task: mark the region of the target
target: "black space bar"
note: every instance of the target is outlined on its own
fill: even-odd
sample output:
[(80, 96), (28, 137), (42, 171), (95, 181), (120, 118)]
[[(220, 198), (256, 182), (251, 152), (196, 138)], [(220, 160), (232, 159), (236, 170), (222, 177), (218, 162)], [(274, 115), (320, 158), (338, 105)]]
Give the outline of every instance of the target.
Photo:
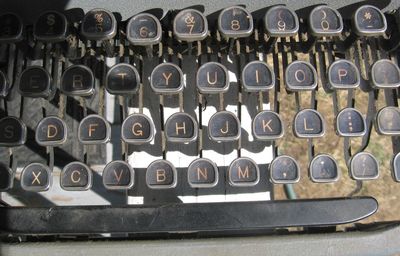
[(124, 207), (102, 206), (81, 206), (38, 208), (22, 208), (0, 207), (0, 232), (5, 233), (34, 234), (60, 234), (126, 233), (143, 233), (154, 232), (159, 233), (170, 232), (174, 233), (181, 232), (265, 229), (280, 227), (307, 226), (322, 226), (342, 224), (358, 221), (371, 215), (377, 211), (378, 205), (377, 201), (371, 197), (360, 197), (356, 198), (334, 198), (318, 200), (274, 201), (224, 203), (172, 204), (157, 206), (128, 206)]

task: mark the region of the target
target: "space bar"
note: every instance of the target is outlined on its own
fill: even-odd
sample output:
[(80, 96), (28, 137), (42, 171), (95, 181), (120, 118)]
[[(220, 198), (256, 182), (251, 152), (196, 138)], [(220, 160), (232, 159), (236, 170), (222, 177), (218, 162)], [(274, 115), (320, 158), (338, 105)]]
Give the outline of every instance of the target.
[(125, 206), (121, 207), (109, 206), (65, 206), (45, 208), (5, 207), (0, 208), (0, 233), (29, 234), (84, 234), (107, 233), (157, 233), (202, 232), (230, 230), (247, 230), (268, 229), (280, 227), (309, 226), (323, 226), (343, 224), (358, 221), (371, 215), (377, 211), (378, 205), (377, 201), (371, 197), (358, 197), (354, 198), (334, 198), (314, 200), (270, 201), (223, 203), (172, 204), (156, 206)]

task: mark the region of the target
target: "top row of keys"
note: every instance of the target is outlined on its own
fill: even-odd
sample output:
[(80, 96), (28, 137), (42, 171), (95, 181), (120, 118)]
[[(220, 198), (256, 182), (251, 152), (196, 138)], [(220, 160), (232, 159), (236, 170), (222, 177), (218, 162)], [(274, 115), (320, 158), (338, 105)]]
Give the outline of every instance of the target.
[[(253, 31), (254, 27), (252, 14), (240, 5), (226, 8), (220, 12), (218, 19), (218, 29), (223, 36), (230, 38), (248, 37)], [(126, 31), (128, 40), (134, 45), (150, 45), (160, 43), (162, 32), (160, 21), (150, 13), (141, 13), (134, 16), (128, 21)], [(179, 12), (175, 17), (173, 23), (173, 33), (178, 40), (191, 42), (204, 39), (208, 33), (208, 22), (204, 14), (194, 9), (186, 9)], [(117, 34), (117, 22), (113, 13), (103, 9), (93, 9), (84, 16), (81, 26), (81, 33), (86, 39), (99, 41), (111, 39)], [(267, 33), (272, 37), (284, 37), (293, 36), (299, 31), (299, 20), (296, 13), (281, 4), (268, 9), (264, 18), (264, 26)], [(343, 31), (343, 19), (338, 11), (326, 5), (321, 5), (314, 8), (310, 13), (308, 19), (310, 30), (313, 36), (337, 36)], [(353, 17), (352, 21), (355, 32), (358, 36), (378, 36), (386, 32), (387, 24), (384, 14), (376, 7), (369, 5), (363, 5), (357, 9)], [(37, 40), (56, 42), (65, 40), (68, 29), (68, 22), (64, 14), (54, 11), (47, 11), (40, 16), (34, 26), (34, 35)], [(23, 24), (18, 16), (9, 13), (0, 16), (0, 42), (14, 42), (22, 39)]]

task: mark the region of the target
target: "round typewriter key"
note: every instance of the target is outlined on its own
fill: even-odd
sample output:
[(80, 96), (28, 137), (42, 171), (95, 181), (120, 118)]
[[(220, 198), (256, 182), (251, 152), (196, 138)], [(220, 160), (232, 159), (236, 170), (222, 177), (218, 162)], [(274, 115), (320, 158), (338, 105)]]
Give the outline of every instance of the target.
[(208, 125), (208, 134), (211, 140), (218, 141), (234, 141), (240, 139), (241, 129), (240, 122), (236, 115), (231, 112), (227, 111), (220, 111), (211, 116)]
[(0, 70), (0, 98), (5, 97), (7, 96), (10, 90), (10, 84), (8, 79), (5, 75), (3, 71)]
[(61, 90), (64, 94), (72, 96), (91, 96), (94, 92), (94, 76), (92, 70), (86, 66), (82, 65), (72, 65), (65, 70), (62, 76), (61, 81)]
[(126, 118), (122, 124), (121, 131), (121, 136), (123, 141), (127, 143), (138, 144), (148, 143), (153, 140), (154, 134), (154, 125), (150, 118), (143, 114), (132, 114)]
[(335, 159), (332, 157), (328, 155), (324, 154), (320, 154), (313, 158), (313, 159), (310, 164), (309, 169), (309, 175), (312, 181), (317, 183), (321, 183), (334, 182), (338, 180), (339, 176), (339, 172), (338, 165)]
[(82, 191), (89, 190), (92, 185), (92, 172), (90, 168), (86, 165), (80, 162), (72, 162), (64, 167), (61, 173), (60, 180), (60, 184), (63, 189), (69, 191)]
[(51, 94), (51, 89), (52, 80), (50, 75), (44, 68), (37, 66), (31, 66), (24, 70), (19, 77), (18, 90), (21, 95), (25, 97), (39, 97), (48, 98)]
[(383, 108), (377, 113), (375, 123), (375, 127), (377, 132), (382, 135), (390, 135), (395, 136), (400, 135), (400, 109), (397, 107), (392, 107), (388, 106), (390, 107), (385, 107)]
[(270, 170), (270, 177), (272, 182), (276, 184), (284, 184), (295, 183), (299, 181), (300, 179), (300, 174), (299, 167), (296, 161), (292, 157), (284, 155), (275, 158), (271, 163), (269, 168)]
[(233, 6), (222, 10), (218, 18), (218, 28), (221, 34), (229, 38), (234, 38), (247, 37), (252, 33), (253, 29), (253, 20), (252, 16), (245, 8), (238, 6)]
[(352, 179), (357, 180), (368, 180), (377, 179), (379, 176), (379, 167), (378, 163), (376, 159), (372, 154), (365, 152), (360, 152), (353, 156), (350, 161), (350, 175)]
[(39, 123), (36, 128), (35, 137), (36, 141), (39, 145), (46, 146), (51, 146), (60, 145), (66, 142), (67, 136), (67, 126), (63, 120), (55, 116), (50, 116), (42, 119)]
[(167, 141), (172, 142), (177, 142), (188, 143), (193, 141), (197, 139), (198, 130), (198, 126), (196, 122), (193, 117), (186, 113), (175, 113), (168, 118), (165, 124), (165, 134)]
[(203, 40), (207, 36), (208, 30), (208, 25), (206, 17), (200, 12), (196, 10), (192, 9), (187, 9), (179, 12), (174, 19), (173, 24), (173, 31), (175, 36), (178, 40), (187, 41), (189, 42)]
[(284, 6), (278, 5), (268, 9), (264, 18), (264, 25), (267, 32), (271, 37), (287, 37), (296, 35), (299, 29), (299, 22), (296, 13)]
[(340, 35), (343, 29), (343, 21), (340, 13), (336, 10), (330, 7), (325, 5), (321, 5), (314, 8), (311, 12), (309, 16), (309, 24), (311, 32), (314, 36), (336, 36)]
[(0, 120), (0, 146), (6, 147), (10, 147), (19, 146), (25, 144), (27, 136), (27, 128), (25, 124), (19, 119), (15, 117), (9, 116), (8, 116), (1, 119)]
[(210, 93), (219, 93), (226, 92), (229, 88), (229, 78), (227, 69), (221, 64), (216, 62), (209, 62), (204, 64), (198, 69), (197, 74), (196, 81), (199, 92), (205, 94)]
[(260, 177), (258, 165), (251, 159), (246, 157), (241, 157), (234, 160), (230, 165), (228, 170), (228, 174), (229, 182), (231, 186), (236, 186), (240, 187), (249, 186), (255, 186), (259, 181)]
[(102, 117), (98, 115), (93, 114), (86, 117), (80, 122), (78, 132), (78, 138), (81, 143), (86, 144), (98, 144), (105, 143), (109, 141), (111, 136), (111, 127), (109, 123)]
[(0, 15), (0, 42), (5, 43), (10, 43), (17, 42), (21, 40), (22, 40), (23, 28), (23, 24), (21, 18), (15, 14), (11, 13), (8, 13)]
[(313, 109), (304, 109), (297, 113), (294, 119), (293, 131), (295, 135), (300, 138), (313, 138), (322, 137), (325, 133), (325, 127), (324, 120), (319, 112)]
[(0, 191), (6, 191), (13, 187), (13, 182), (14, 176), (12, 171), (8, 166), (3, 163), (0, 162)]
[(372, 66), (370, 72), (371, 81), (374, 88), (381, 89), (390, 88), (394, 89), (399, 87), (400, 85), (400, 70), (398, 66), (394, 63), (391, 61), (387, 59), (383, 59), (376, 61)]
[(200, 158), (195, 160), (189, 165), (187, 173), (188, 177), (188, 181), (189, 185), (193, 188), (208, 188), (216, 186), (218, 182), (218, 169), (215, 163), (208, 159), (204, 158)]
[(34, 34), (35, 38), (42, 41), (52, 42), (56, 42), (65, 41), (67, 34), (67, 26), (68, 24), (65, 15), (60, 13), (56, 11), (48, 11), (41, 14), (34, 26)]
[(353, 25), (355, 32), (358, 36), (376, 36), (383, 35), (387, 28), (387, 23), (386, 19), (384, 15), (377, 7), (370, 5), (363, 5), (357, 9), (352, 20)]
[(281, 119), (279, 115), (272, 111), (262, 111), (257, 114), (254, 119), (252, 125), (252, 131), (255, 138), (259, 140), (272, 140), (277, 139), (282, 137), (284, 133), (284, 127)]
[(38, 163), (32, 163), (27, 166), (22, 170), (21, 175), (21, 186), (24, 190), (29, 191), (34, 191), (38, 192), (43, 191), (47, 191), (50, 187), (52, 183), (52, 178), (51, 171), (48, 166)]
[(252, 61), (246, 65), (243, 69), (242, 74), (242, 83), (245, 91), (250, 92), (266, 91), (273, 88), (275, 84), (275, 75), (271, 68), (263, 61)]
[(107, 91), (111, 94), (119, 95), (128, 94), (134, 94), (138, 91), (140, 83), (140, 77), (138, 72), (136, 68), (129, 64), (125, 63), (121, 63), (116, 65), (115, 65), (107, 72), (106, 79), (106, 87)]
[(360, 83), (360, 73), (357, 67), (351, 62), (347, 60), (337, 60), (331, 64), (328, 70), (328, 77), (329, 85), (331, 89), (348, 89), (357, 88)]
[(315, 69), (310, 63), (303, 61), (294, 61), (286, 68), (285, 73), (285, 81), (287, 89), (291, 91), (314, 90), (317, 86), (317, 74)]
[(149, 165), (146, 172), (146, 183), (149, 188), (156, 189), (165, 189), (172, 188), (176, 187), (177, 183), (177, 172), (174, 166), (169, 161), (165, 160), (156, 160)]
[(361, 113), (357, 110), (353, 108), (346, 108), (342, 110), (341, 110), (337, 116), (336, 119), (336, 131), (339, 136), (346, 137), (353, 137), (362, 136), (365, 134), (366, 130), (366, 125), (365, 120)]
[(171, 63), (163, 63), (154, 68), (151, 74), (150, 80), (150, 84), (154, 92), (161, 94), (168, 93), (166, 94), (173, 93), (178, 93), (183, 90), (184, 83), (182, 70), (176, 65)]
[(392, 171), (392, 175), (393, 179), (397, 182), (400, 182), (400, 153), (397, 153), (393, 158), (391, 162)]
[(81, 27), (81, 32), (84, 37), (89, 40), (97, 40), (101, 41), (103, 40), (112, 39), (116, 35), (117, 29), (117, 23), (115, 17), (111, 12), (104, 9), (92, 9), (84, 16)]
[(117, 160), (107, 164), (102, 173), (103, 183), (106, 188), (112, 190), (125, 189), (129, 189), (133, 187), (134, 183), (134, 171), (132, 167), (126, 162)]
[(142, 46), (158, 44), (161, 40), (162, 32), (160, 21), (153, 15), (146, 13), (142, 13), (137, 15), (136, 15), (129, 20), (127, 27), (127, 37), (130, 43), (134, 45), (138, 45)]

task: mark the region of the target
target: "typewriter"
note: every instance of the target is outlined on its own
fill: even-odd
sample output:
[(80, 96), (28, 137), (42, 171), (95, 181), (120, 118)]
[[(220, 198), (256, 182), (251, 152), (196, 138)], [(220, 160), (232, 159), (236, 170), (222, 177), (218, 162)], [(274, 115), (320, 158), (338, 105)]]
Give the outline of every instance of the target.
[(2, 255), (69, 255), (73, 254), (98, 255), (118, 254), (181, 255), (264, 255), (268, 252), (287, 255), (387, 255), (399, 252), (398, 205), (400, 174), (400, 111), (398, 104), (400, 81), (399, 55), (400, 51), (400, 1), (392, 1), (192, 1), (30, 1), (0, 1), (0, 231)]

